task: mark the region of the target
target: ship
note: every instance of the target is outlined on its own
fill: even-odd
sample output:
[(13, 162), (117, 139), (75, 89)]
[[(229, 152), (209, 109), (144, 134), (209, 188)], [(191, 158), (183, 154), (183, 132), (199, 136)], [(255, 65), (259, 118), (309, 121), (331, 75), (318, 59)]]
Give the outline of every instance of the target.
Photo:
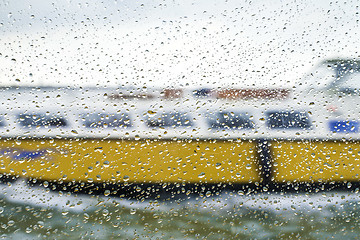
[(181, 193), (210, 190), (235, 189), (240, 192), (281, 190), (294, 191), (301, 189), (308, 191), (338, 188), (357, 189), (360, 178), (360, 113), (359, 109), (360, 71), (360, 61), (334, 58), (323, 62), (293, 88), (213, 88), (209, 87), (187, 88), (175, 88), (119, 87), (115, 88), (79, 87), (22, 87), (12, 86), (0, 88), (0, 173), (4, 182), (20, 178), (56, 190), (69, 190), (74, 192), (99, 193), (109, 195), (123, 195), (128, 193), (157, 194), (166, 191)]

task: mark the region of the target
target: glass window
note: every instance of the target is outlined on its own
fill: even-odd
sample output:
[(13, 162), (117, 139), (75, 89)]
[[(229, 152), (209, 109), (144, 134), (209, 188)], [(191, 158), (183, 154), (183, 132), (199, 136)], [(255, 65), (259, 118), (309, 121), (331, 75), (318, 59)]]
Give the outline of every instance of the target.
[(19, 122), (21, 126), (30, 128), (33, 127), (62, 127), (67, 126), (67, 122), (63, 117), (54, 115), (38, 114), (19, 114), (18, 117)]
[(342, 92), (352, 92), (356, 89), (358, 89), (360, 85), (358, 81), (359, 77), (360, 67), (360, 61), (348, 60), (336, 59), (334, 60), (329, 60), (325, 61), (307, 76), (303, 80), (303, 82), (309, 82), (311, 88), (320, 89), (330, 88), (334, 88)]
[(98, 114), (84, 114), (83, 116), (84, 126), (88, 128), (127, 128), (132, 126), (131, 120), (129, 114), (125, 113), (109, 114), (104, 113), (100, 113)]
[(338, 90), (345, 93), (353, 93), (357, 92), (358, 93), (360, 89), (360, 72), (356, 71), (348, 74), (342, 79), (337, 86)]
[(359, 122), (357, 121), (329, 121), (329, 126), (331, 131), (334, 132), (335, 132), (354, 133), (359, 132)]
[(360, 239), (360, 48), (360, 1), (304, 0), (244, 0), (150, 0), (146, 1), (124, 0), (56, 0), (52, 1), (30, 0), (0, 0), (0, 239), (226, 239)]
[(216, 129), (251, 129), (255, 127), (255, 126), (254, 122), (250, 120), (250, 118), (247, 114), (243, 113), (225, 112), (218, 112), (213, 114), (209, 114), (207, 117), (208, 124), (209, 124), (211, 128)]
[(3, 117), (0, 117), (0, 127), (4, 127), (5, 125), (5, 121)]
[(335, 69), (332, 65), (324, 64), (318, 67), (308, 75), (303, 78), (305, 79), (302, 80), (305, 84), (306, 87), (308, 83), (310, 88), (318, 89), (322, 89), (329, 88), (333, 84), (336, 79), (336, 74)]
[(311, 128), (311, 123), (308, 116), (305, 112), (293, 111), (272, 111), (266, 113), (267, 117), (267, 126), (272, 129), (307, 129)]
[(147, 118), (146, 122), (147, 126), (154, 128), (159, 127), (183, 127), (192, 126), (194, 122), (192, 122), (189, 114), (181, 112), (167, 112), (159, 115), (157, 115), (153, 117), (147, 117)]
[(209, 97), (211, 95), (212, 91), (210, 88), (201, 88), (203, 89), (198, 89), (193, 91), (193, 95), (197, 97)]

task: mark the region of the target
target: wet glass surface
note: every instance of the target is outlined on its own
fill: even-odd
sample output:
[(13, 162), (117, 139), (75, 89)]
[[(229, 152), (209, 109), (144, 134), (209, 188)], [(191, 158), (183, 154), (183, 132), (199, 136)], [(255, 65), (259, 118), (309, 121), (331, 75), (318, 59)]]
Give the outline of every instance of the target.
[(359, 235), (360, 177), (360, 127), (359, 97), (360, 79), (358, 2), (305, 1), (183, 1), (153, 0), (142, 2), (129, 0), (95, 1), (5, 1), (0, 4), (0, 238), (7, 239), (300, 239), (357, 239)]

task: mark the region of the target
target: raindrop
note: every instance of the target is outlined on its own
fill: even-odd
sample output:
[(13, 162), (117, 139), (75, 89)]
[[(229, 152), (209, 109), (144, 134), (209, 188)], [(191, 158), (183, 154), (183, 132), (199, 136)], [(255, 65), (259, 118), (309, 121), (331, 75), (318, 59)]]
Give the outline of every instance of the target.
[(39, 228), (43, 228), (44, 226), (45, 225), (43, 221), (38, 221), (37, 223)]
[(104, 161), (103, 166), (105, 167), (109, 167), (109, 161)]
[(62, 211), (62, 213), (61, 214), (65, 216), (66, 215), (70, 212), (67, 211)]
[(221, 163), (216, 163), (215, 167), (216, 169), (220, 169), (221, 167)]
[(103, 216), (107, 216), (109, 213), (110, 212), (106, 209), (103, 209), (102, 214)]
[(198, 177), (199, 178), (204, 178), (205, 177), (205, 173), (203, 172), (199, 174)]

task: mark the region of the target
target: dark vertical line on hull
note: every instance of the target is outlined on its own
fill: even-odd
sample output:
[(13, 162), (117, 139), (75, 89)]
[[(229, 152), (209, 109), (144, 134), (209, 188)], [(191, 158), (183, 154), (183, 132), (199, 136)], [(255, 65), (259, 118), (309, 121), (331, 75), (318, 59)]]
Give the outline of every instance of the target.
[(258, 139), (257, 142), (257, 148), (259, 156), (259, 162), (261, 173), (263, 179), (263, 183), (265, 184), (269, 184), (271, 183), (272, 171), (271, 166), (272, 162), (272, 158), (270, 148), (270, 141), (265, 139)]

